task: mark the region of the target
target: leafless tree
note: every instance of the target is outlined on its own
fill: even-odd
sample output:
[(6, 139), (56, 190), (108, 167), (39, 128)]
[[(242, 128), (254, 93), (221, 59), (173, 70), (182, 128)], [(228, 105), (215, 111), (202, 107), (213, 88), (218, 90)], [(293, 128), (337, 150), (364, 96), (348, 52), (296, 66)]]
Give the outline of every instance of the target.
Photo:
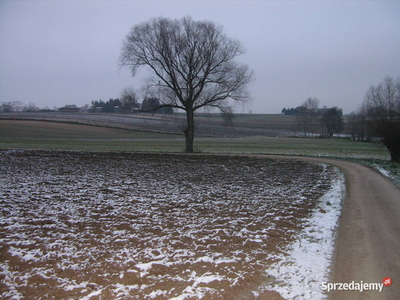
[(303, 132), (304, 136), (308, 136), (307, 135), (311, 136), (317, 132), (317, 129), (319, 125), (318, 119), (319, 101), (317, 98), (309, 98), (297, 109), (301, 109), (300, 110), (297, 116), (298, 123)]
[(400, 78), (398, 78), (396, 82), (392, 77), (387, 76), (379, 85), (370, 87), (366, 94), (364, 103), (367, 113), (368, 121), (373, 131), (382, 141), (389, 151), (393, 161), (400, 162)]
[(363, 105), (355, 112), (353, 112), (348, 115), (346, 125), (345, 123), (347, 133), (351, 134), (353, 140), (364, 141), (368, 141), (370, 138), (370, 131), (368, 125), (367, 115), (365, 105)]
[(301, 105), (303, 106), (307, 109), (306, 110), (312, 113), (317, 114), (319, 109), (319, 100), (316, 98), (309, 98)]
[(127, 87), (126, 89), (125, 87), (121, 93), (120, 102), (121, 100), (121, 107), (123, 110), (131, 112), (136, 109), (138, 110), (139, 109), (136, 92), (133, 87)]
[(160, 97), (160, 107), (170, 107), (185, 110), (187, 122), (184, 130), (186, 142), (186, 152), (193, 152), (194, 130), (194, 111), (207, 106), (217, 108), (224, 111), (231, 105), (229, 100), (242, 102), (250, 100), (246, 88), (252, 77), (252, 73), (247, 66), (233, 60), (238, 56), (244, 53), (243, 47), (239, 41), (231, 39), (226, 36), (222, 27), (208, 21), (195, 21), (188, 17), (178, 20), (174, 20), (163, 18), (159, 18), (134, 26), (131, 30), (123, 44), (120, 59), (120, 65), (130, 67), (134, 77), (139, 67), (145, 66), (149, 67), (154, 76), (148, 83), (148, 89)]

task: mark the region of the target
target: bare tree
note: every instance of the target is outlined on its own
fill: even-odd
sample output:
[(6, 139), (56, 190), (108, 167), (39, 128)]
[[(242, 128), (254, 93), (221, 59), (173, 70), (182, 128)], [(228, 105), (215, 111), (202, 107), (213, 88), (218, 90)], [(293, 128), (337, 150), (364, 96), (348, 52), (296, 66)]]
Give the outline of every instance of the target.
[(362, 105), (357, 112), (353, 112), (348, 115), (347, 121), (345, 125), (346, 125), (346, 129), (347, 133), (351, 134), (353, 140), (364, 141), (368, 141), (370, 138), (370, 129), (369, 131), (365, 105)]
[(356, 141), (356, 137), (359, 137), (358, 132), (358, 127), (359, 123), (358, 122), (358, 114), (355, 112), (353, 112), (348, 115), (348, 116), (346, 124), (346, 131), (352, 136), (352, 140)]
[(317, 114), (319, 109), (319, 100), (316, 98), (309, 98), (301, 105), (303, 106), (307, 109), (306, 110), (312, 113)]
[(139, 110), (138, 102), (137, 99), (137, 95), (133, 87), (127, 87), (126, 89), (125, 87), (121, 93), (121, 107), (124, 111), (128, 111), (131, 112), (136, 109)]
[(307, 135), (311, 136), (316, 133), (319, 123), (318, 125), (318, 120), (319, 100), (316, 98), (309, 98), (298, 108), (299, 110), (299, 114), (298, 112), (297, 118), (299, 125), (302, 129), (304, 136), (308, 136)]
[(364, 103), (367, 113), (369, 124), (376, 135), (381, 138), (382, 141), (389, 151), (391, 156), (391, 160), (398, 162), (400, 162), (400, 78), (395, 81), (391, 77), (387, 76), (378, 86), (371, 86), (367, 92), (365, 98)]
[(120, 58), (120, 65), (130, 67), (133, 77), (139, 67), (146, 66), (150, 68), (154, 76), (148, 83), (148, 89), (160, 97), (160, 107), (169, 107), (181, 109), (186, 112), (187, 125), (184, 130), (186, 142), (186, 152), (193, 152), (194, 130), (194, 111), (207, 106), (217, 108), (223, 111), (230, 106), (229, 100), (238, 101), (247, 101), (249, 98), (246, 87), (252, 78), (252, 73), (246, 65), (240, 64), (233, 59), (244, 53), (243, 47), (239, 41), (228, 38), (225, 34), (222, 27), (207, 21), (193, 21), (189, 16), (179, 20), (174, 20), (163, 18), (159, 18), (134, 26), (124, 41)]

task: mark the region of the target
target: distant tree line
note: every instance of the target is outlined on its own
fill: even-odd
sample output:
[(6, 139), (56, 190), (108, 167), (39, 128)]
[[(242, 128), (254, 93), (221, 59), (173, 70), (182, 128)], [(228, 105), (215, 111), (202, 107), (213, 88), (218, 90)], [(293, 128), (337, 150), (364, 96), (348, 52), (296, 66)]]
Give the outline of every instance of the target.
[(343, 113), (341, 109), (336, 107), (328, 108), (327, 107), (319, 108), (319, 102), (317, 98), (309, 98), (299, 106), (295, 108), (287, 108), (282, 109), (282, 113), (286, 115), (295, 115), (297, 118), (297, 124), (303, 135), (307, 137), (317, 136), (316, 135), (332, 137), (336, 133), (341, 133), (344, 129)]
[[(309, 109), (305, 103), (302, 104), (302, 105), (295, 108), (283, 108), (281, 112), (282, 114), (287, 115), (298, 115), (304, 113), (304, 111)], [(319, 109), (317, 105), (317, 115), (318, 115), (322, 116), (329, 108), (326, 107), (320, 108)], [(335, 107), (338, 110), (339, 114), (343, 115), (343, 113), (342, 109)], [(311, 99), (317, 99), (315, 98), (308, 98)]]
[(282, 113), (286, 115), (297, 115), (297, 124), (305, 136), (313, 136), (319, 134), (325, 136), (332, 136), (343, 131), (350, 135), (353, 140), (364, 141), (379, 138), (389, 151), (392, 161), (400, 162), (400, 77), (396, 80), (387, 75), (377, 86), (372, 85), (367, 91), (363, 102), (358, 110), (351, 113), (346, 117), (346, 123), (343, 121), (342, 110), (336, 107), (318, 109), (318, 100), (315, 98), (310, 98), (301, 105), (295, 108), (286, 108), (282, 109)]
[(283, 113), (281, 114), (288, 115), (296, 115), (300, 112), (295, 108), (283, 108), (281, 112)]
[(97, 101), (92, 101), (91, 109), (89, 110), (93, 111), (97, 111), (106, 112), (111, 113), (109, 112), (114, 112), (119, 109), (120, 109), (121, 105), (121, 101), (119, 99), (115, 99), (111, 98), (107, 101), (106, 102), (101, 100)]
[(121, 99), (117, 98), (115, 99), (111, 98), (106, 102), (101, 100), (97, 101), (92, 101), (90, 109), (91, 112), (99, 112), (112, 113), (116, 112), (125, 113), (140, 112), (160, 114), (172, 114), (174, 110), (170, 107), (160, 107), (160, 100), (156, 98), (145, 97), (142, 103), (138, 103), (135, 97), (123, 92)]

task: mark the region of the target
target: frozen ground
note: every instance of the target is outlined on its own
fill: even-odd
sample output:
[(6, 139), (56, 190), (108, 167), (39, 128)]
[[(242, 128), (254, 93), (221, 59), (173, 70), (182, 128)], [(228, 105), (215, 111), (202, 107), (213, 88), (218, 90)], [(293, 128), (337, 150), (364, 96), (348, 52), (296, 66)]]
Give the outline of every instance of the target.
[(392, 180), (396, 185), (400, 187), (400, 164), (392, 162), (382, 161), (378, 162), (380, 163), (368, 163), (367, 165), (377, 169), (382, 175)]
[(0, 151), (0, 206), (1, 210), (0, 233), (1, 258), (0, 273), (0, 297), (6, 299), (262, 299), (273, 296), (280, 300), (278, 292), (287, 299), (316, 299), (323, 296), (317, 285), (326, 274), (343, 190), (343, 180), (336, 169), (327, 166), (297, 161), (240, 157), (128, 154), (29, 151)]

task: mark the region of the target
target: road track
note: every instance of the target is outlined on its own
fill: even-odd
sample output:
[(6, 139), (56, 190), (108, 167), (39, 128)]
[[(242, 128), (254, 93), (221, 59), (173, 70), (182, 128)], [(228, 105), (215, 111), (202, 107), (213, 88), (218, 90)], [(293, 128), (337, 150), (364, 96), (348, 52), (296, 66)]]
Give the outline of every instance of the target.
[(242, 154), (242, 156), (271, 158), (272, 159), (298, 159), (311, 162), (316, 162), (331, 165), (337, 167), (344, 173), (346, 180), (346, 195), (342, 209), (337, 237), (335, 243), (335, 249), (329, 283), (382, 283), (384, 278), (389, 277), (393, 280), (392, 286), (384, 287), (382, 292), (374, 291), (332, 291), (327, 294), (329, 300), (400, 300), (400, 188), (387, 178), (378, 172), (362, 164), (338, 159), (298, 156)]
[(349, 283), (353, 281), (357, 283), (382, 283), (383, 278), (390, 277), (394, 283), (388, 287), (384, 287), (381, 293), (374, 291), (333, 291), (328, 294), (329, 299), (351, 300), (362, 299), (381, 300), (379, 299), (392, 300), (400, 299), (400, 188), (387, 178), (366, 166), (348, 161), (322, 158), (277, 156), (265, 156), (263, 157), (286, 159), (292, 158), (328, 164), (337, 167), (344, 173), (346, 180), (346, 196), (343, 205), (330, 278), (331, 283)]

